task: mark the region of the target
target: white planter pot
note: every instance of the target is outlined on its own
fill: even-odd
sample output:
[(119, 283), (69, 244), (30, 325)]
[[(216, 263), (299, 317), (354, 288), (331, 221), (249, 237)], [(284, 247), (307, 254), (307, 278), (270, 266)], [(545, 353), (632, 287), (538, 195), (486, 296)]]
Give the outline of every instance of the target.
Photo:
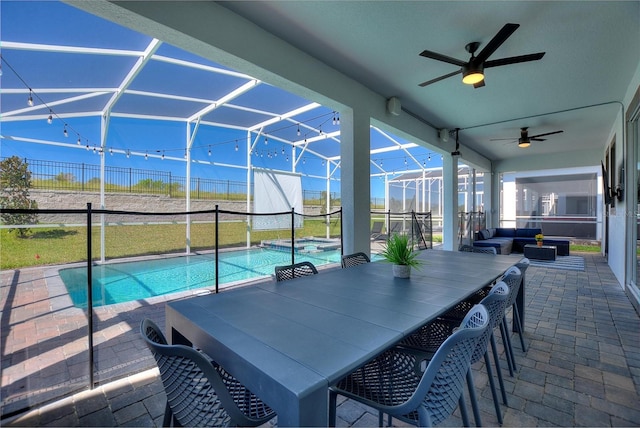
[(392, 264), (392, 269), (394, 277), (401, 278), (408, 278), (410, 277), (411, 267), (407, 265), (400, 265), (394, 264), (393, 266)]

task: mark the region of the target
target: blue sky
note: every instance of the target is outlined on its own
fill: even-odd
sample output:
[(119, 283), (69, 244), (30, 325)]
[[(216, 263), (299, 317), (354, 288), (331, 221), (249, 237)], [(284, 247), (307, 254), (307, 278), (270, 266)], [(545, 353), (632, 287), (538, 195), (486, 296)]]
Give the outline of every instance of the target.
[[(111, 94), (104, 94), (71, 103), (60, 102), (80, 94), (50, 91), (59, 88), (111, 88), (119, 86), (137, 57), (42, 52), (7, 48), (7, 42), (17, 42), (110, 49), (142, 50), (150, 43), (151, 38), (85, 13), (66, 4), (54, 1), (5, 1), (0, 2), (1, 23), (0, 38), (4, 45), (0, 85), (4, 90), (0, 112), (5, 116), (31, 115), (33, 120), (0, 122), (0, 133), (5, 136), (49, 141), (67, 146), (61, 147), (0, 139), (0, 156), (18, 156), (31, 159), (100, 164), (100, 155), (92, 151), (100, 143), (100, 120), (98, 116), (84, 117), (90, 112), (101, 111)], [(178, 176), (185, 176), (185, 162), (167, 159), (171, 157), (183, 159), (187, 126), (182, 122), (112, 117), (106, 143), (106, 165), (166, 171)], [(189, 97), (214, 100), (248, 81), (248, 77), (209, 73), (160, 61), (151, 61), (128, 88), (137, 91), (160, 92)], [(245, 165), (247, 154), (247, 131), (200, 126), (193, 143), (192, 156), (205, 164), (192, 164), (192, 176), (239, 181), (246, 181), (246, 170), (213, 165), (209, 162)], [(280, 122), (264, 129), (264, 133), (274, 133), (266, 145), (263, 136), (259, 138), (250, 161), (254, 167), (291, 171), (291, 147), (276, 140), (278, 136), (290, 141), (317, 135), (318, 128), (326, 132), (339, 131), (339, 124), (334, 124), (331, 110), (322, 107), (298, 115), (289, 122)], [(264, 112), (286, 113), (310, 102), (264, 83), (232, 100), (241, 109), (219, 108), (202, 118), (211, 122), (231, 122), (238, 126), (249, 126), (270, 118)], [(185, 117), (207, 105), (178, 100), (154, 99), (126, 94), (116, 104), (115, 112)], [(384, 169), (398, 172), (418, 166), (400, 150), (373, 156), (377, 163), (383, 162)], [(227, 70), (223, 67), (164, 43), (156, 54)], [(297, 165), (297, 173), (325, 176), (326, 168), (320, 158), (307, 153)], [(409, 150), (420, 164), (433, 168), (441, 165), (440, 156), (419, 147)], [(311, 144), (310, 148), (331, 157), (339, 154), (339, 143), (327, 140)], [(303, 178), (303, 188), (313, 190), (326, 190), (325, 180)], [(391, 144), (386, 137), (372, 129), (371, 149)], [(383, 179), (372, 179), (372, 197), (384, 197)], [(27, 108), (28, 88), (33, 88), (34, 110), (22, 113), (14, 112)], [(128, 157), (118, 151), (128, 151), (150, 155)], [(330, 191), (339, 192), (339, 184), (333, 181)], [(408, 142), (391, 135), (394, 140), (403, 144)], [(50, 113), (54, 118), (49, 125), (46, 118)], [(296, 135), (297, 128), (301, 128), (301, 138)], [(370, 172), (380, 172), (373, 165)], [(165, 154), (165, 160), (154, 158)], [(68, 137), (62, 135), (66, 126)]]

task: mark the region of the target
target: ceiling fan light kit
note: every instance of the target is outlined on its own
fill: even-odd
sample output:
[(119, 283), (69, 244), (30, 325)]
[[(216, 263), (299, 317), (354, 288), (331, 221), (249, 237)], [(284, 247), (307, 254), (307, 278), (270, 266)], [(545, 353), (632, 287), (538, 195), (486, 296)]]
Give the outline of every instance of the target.
[(492, 60), (487, 60), (513, 33), (519, 26), (519, 24), (507, 23), (502, 28), (484, 47), (476, 57), (475, 53), (481, 42), (472, 42), (467, 44), (464, 49), (472, 55), (467, 62), (446, 55), (424, 49), (419, 55), (424, 57), (458, 66), (458, 70), (424, 82), (420, 83), (419, 86), (424, 87), (461, 73), (463, 77), (463, 83), (472, 85), (476, 88), (484, 87), (484, 69), (488, 68), (539, 60), (545, 55), (545, 51), (533, 54), (522, 55)]
[(463, 71), (463, 76), (462, 80), (464, 84), (473, 85), (480, 82), (484, 79), (483, 68), (481, 64), (477, 65), (473, 64), (469, 64), (462, 67)]
[(521, 148), (527, 148), (531, 145), (530, 140), (526, 140), (520, 139), (518, 143), (518, 146)]

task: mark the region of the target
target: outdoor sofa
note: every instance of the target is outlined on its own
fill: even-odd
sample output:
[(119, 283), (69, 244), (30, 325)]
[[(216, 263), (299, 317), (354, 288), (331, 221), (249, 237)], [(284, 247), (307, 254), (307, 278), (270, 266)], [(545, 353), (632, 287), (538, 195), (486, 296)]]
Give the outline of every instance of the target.
[[(478, 247), (495, 247), (498, 254), (523, 253), (525, 244), (536, 244), (535, 235), (543, 232), (538, 228), (492, 228), (490, 229), (484, 229), (476, 232), (473, 246)], [(553, 239), (544, 238), (543, 244), (548, 245), (557, 246), (557, 256), (569, 256), (569, 240)]]

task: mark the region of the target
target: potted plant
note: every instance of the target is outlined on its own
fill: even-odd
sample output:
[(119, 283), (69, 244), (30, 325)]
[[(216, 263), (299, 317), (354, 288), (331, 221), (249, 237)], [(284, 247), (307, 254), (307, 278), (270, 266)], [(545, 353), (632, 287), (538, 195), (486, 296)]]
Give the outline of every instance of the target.
[(406, 235), (393, 234), (383, 247), (381, 254), (387, 262), (393, 263), (393, 272), (395, 277), (402, 278), (408, 278), (412, 267), (417, 267), (421, 264), (417, 258), (418, 252), (414, 250)]
[(535, 238), (538, 246), (542, 246), (543, 244), (543, 239), (544, 237), (542, 233), (540, 233), (535, 235)]

